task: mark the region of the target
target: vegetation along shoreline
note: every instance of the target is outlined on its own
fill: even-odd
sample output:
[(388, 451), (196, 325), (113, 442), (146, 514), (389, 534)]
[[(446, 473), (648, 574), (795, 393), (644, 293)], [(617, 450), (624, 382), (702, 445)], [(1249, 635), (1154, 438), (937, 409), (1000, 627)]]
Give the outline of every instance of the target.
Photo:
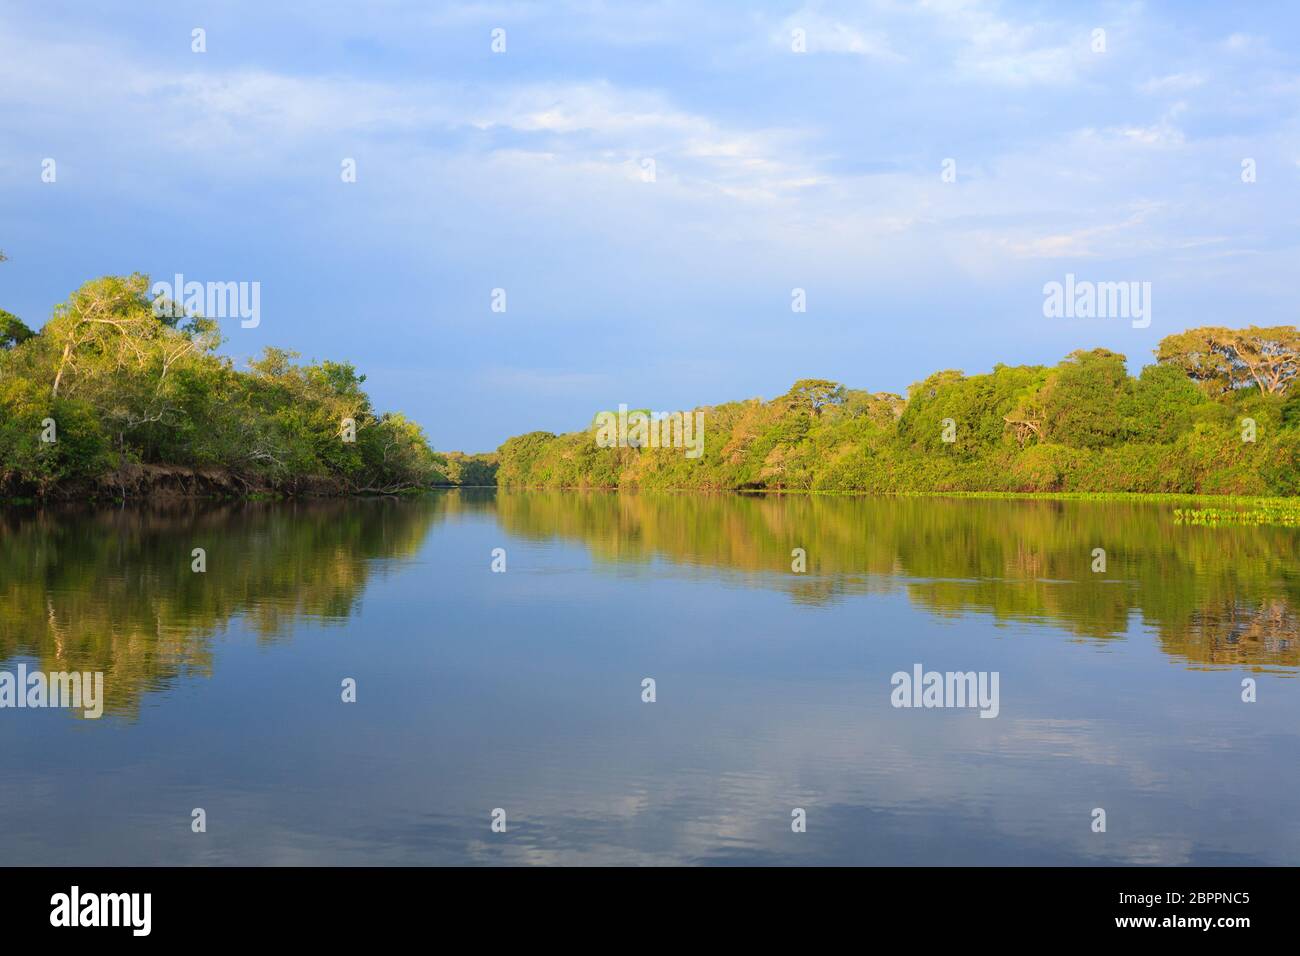
[[(355, 366), (345, 362), (298, 363), (296, 353), (270, 347), (242, 369), (216, 351), (222, 340), (215, 320), (160, 306), (145, 275), (90, 280), (59, 306), (39, 332), (0, 309), (0, 500), (17, 501), (167, 497), (272, 497), (410, 494), (437, 487), (462, 487), (1098, 497), (1215, 498), (1222, 505), (1280, 516), (1300, 489), (1300, 392), (1292, 386), (1300, 363), (1300, 333), (1295, 326), (1192, 329), (1162, 338), (1152, 363), (1130, 376), (1125, 356), (1105, 349), (1077, 350), (1054, 366), (997, 366), (985, 374), (938, 370), (900, 395), (856, 389), (826, 379), (802, 379), (774, 400), (750, 399), (688, 410), (703, 425), (703, 440), (690, 456), (666, 443), (629, 442), (622, 424), (617, 443), (599, 441), (599, 423), (614, 413), (597, 412), (590, 427), (563, 434), (540, 431), (517, 435), (488, 455), (434, 451), (420, 426), (399, 413), (375, 411)], [(1223, 519), (1204, 509), (1189, 508), (1206, 522)]]

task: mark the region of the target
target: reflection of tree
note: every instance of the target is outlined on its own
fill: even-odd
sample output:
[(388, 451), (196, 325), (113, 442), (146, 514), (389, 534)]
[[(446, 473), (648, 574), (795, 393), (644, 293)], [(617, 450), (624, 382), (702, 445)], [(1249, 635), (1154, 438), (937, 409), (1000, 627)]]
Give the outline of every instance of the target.
[[(584, 542), (599, 563), (665, 561), (743, 572), (756, 587), (780, 588), (801, 604), (820, 605), (851, 595), (903, 589), (914, 603), (936, 615), (987, 614), (1001, 621), (1047, 621), (1090, 641), (1127, 634), (1134, 611), (1157, 630), (1163, 652), (1201, 666), (1300, 667), (1300, 580), (1294, 575), (1300, 532), (1287, 528), (1178, 526), (1164, 506), (1118, 503), (799, 496), (470, 491), (465, 488), (411, 501), (341, 501), (224, 505), (186, 503), (127, 509), (0, 512), (0, 659), (34, 656), (44, 670), (104, 670), (108, 711), (133, 714), (142, 696), (181, 676), (211, 673), (210, 638), (237, 615), (266, 642), (284, 636), (298, 619), (342, 620), (352, 613), (378, 560), (412, 556), (435, 520), (462, 513), (492, 512), (507, 532), (536, 539), (562, 538)], [(790, 572), (793, 548), (807, 550), (808, 574)], [(207, 573), (191, 572), (191, 551), (201, 546), (207, 553)], [(1107, 551), (1107, 573), (1091, 573), (1092, 550)]]
[(1208, 607), (1194, 614), (1181, 642), (1169, 642), (1162, 634), (1162, 644), (1169, 653), (1184, 657), (1190, 661), (1216, 665), (1271, 665), (1300, 666), (1300, 643), (1297, 639), (1297, 621), (1295, 611), (1284, 599), (1270, 599), (1250, 606), (1234, 603), (1219, 607)]
[[(550, 492), (499, 492), (495, 497), (498, 519), (511, 533), (542, 539), (555, 536), (584, 541), (598, 561), (621, 562), (659, 558), (750, 573), (759, 585), (780, 588), (802, 603), (821, 604), (849, 595), (905, 587), (912, 601), (934, 614), (984, 613), (1004, 621), (1048, 621), (1087, 640), (1107, 640), (1128, 632), (1133, 611), (1158, 629), (1162, 650), (1195, 663), (1299, 666), (1295, 607), (1300, 606), (1300, 584), (1290, 570), (1300, 558), (1300, 532), (1284, 528), (1205, 528), (1174, 525), (1169, 507), (1144, 503), (1031, 500)], [(798, 546), (807, 550), (808, 574), (790, 573), (790, 551)], [(1094, 548), (1106, 549), (1107, 572), (1091, 572)]]
[[(35, 657), (42, 669), (104, 671), (108, 712), (134, 713), (142, 694), (162, 687), (178, 676), (210, 674), (212, 662), (209, 638), (239, 614), (263, 641), (275, 640), (301, 617), (335, 620), (349, 616), (363, 591), (374, 559), (408, 556), (417, 549), (437, 511), (436, 502), (324, 501), (303, 503), (218, 505), (186, 503), (127, 509), (0, 512), (0, 661), (19, 655)], [(192, 549), (206, 549), (206, 574), (191, 571)]]

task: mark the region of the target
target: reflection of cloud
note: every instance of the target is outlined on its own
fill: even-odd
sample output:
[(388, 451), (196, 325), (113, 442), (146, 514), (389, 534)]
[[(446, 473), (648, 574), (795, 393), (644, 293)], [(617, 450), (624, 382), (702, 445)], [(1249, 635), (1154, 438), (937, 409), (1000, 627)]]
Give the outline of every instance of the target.
[[(397, 853), (427, 860), (524, 865), (665, 865), (689, 863), (981, 864), (986, 865), (1184, 864), (1204, 861), (1221, 851), (1202, 835), (1189, 835), (1175, 822), (1202, 814), (1196, 790), (1177, 785), (1181, 764), (1170, 765), (1170, 747), (1182, 741), (1181, 753), (1215, 747), (1213, 739), (1186, 738), (1182, 726), (1162, 735), (1115, 720), (1038, 716), (982, 721), (970, 714), (901, 712), (884, 707), (885, 683), (875, 695), (857, 676), (809, 683), (790, 676), (776, 681), (736, 675), (702, 695), (683, 698), (651, 728), (633, 719), (607, 735), (584, 736), (580, 748), (533, 742), (493, 764), (497, 789), (512, 794), (508, 838), (477, 835), (487, 824), (467, 811), (463, 826), (418, 830), (383, 842)], [(1049, 714), (1060, 704), (1042, 675), (1019, 674), (1017, 708)], [(1242, 830), (1233, 849), (1241, 863), (1273, 860), (1256, 830)], [(1090, 832), (1091, 808), (1099, 803), (1108, 808), (1110, 833), (1103, 838)], [(441, 791), (450, 805), (472, 807), (477, 795), (471, 788), (454, 786)], [(797, 805), (808, 812), (809, 832), (795, 837), (789, 830), (790, 810)], [(515, 701), (527, 711), (538, 702)]]

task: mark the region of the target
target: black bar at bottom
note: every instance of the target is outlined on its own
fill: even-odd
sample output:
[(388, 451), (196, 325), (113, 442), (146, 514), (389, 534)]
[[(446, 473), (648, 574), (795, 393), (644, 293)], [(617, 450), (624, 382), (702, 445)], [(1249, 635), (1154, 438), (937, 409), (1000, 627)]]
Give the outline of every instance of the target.
[(463, 927), (489, 941), (519, 933), (537, 943), (559, 935), (570, 941), (590, 933), (610, 942), (654, 939), (670, 927), (697, 925), (738, 938), (791, 932), (844, 930), (866, 939), (886, 930), (912, 927), (924, 941), (1037, 939), (1045, 932), (1063, 937), (1185, 938), (1193, 934), (1225, 942), (1284, 930), (1294, 870), (1261, 868), (1122, 869), (1118, 868), (624, 869), (254, 868), (0, 868), (0, 921), (6, 941), (34, 937), (91, 941), (238, 942), (291, 938), (300, 943), (399, 942), (422, 929)]

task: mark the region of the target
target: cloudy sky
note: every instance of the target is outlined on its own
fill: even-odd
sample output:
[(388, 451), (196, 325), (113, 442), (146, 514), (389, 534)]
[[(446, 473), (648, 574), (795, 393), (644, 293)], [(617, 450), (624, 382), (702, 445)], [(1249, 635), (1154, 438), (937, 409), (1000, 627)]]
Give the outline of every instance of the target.
[[(1300, 220), (1300, 14), (1289, 3), (1002, 3), (954, 0), (823, 3), (457, 3), (77, 2), (0, 3), (0, 250), (0, 304), (36, 327), (86, 278), (114, 272), (262, 283), (261, 326), (226, 323), (226, 352), (242, 360), (271, 344), (358, 364), (380, 409), (404, 410), (423, 423), (438, 449), (488, 450), (520, 431), (578, 429), (599, 409), (619, 404), (666, 409), (783, 392), (797, 377), (831, 377), (856, 387), (895, 391), (941, 367), (983, 372), (998, 362), (1054, 362), (1074, 348), (1107, 346), (1144, 365), (1160, 337), (1191, 325), (1295, 324)], [(1070, 273), (1087, 280), (1152, 282), (1152, 325), (1142, 330), (1121, 319), (1045, 319), (1042, 285)], [(807, 312), (791, 311), (794, 288), (806, 289)], [(357, 182), (342, 182), (343, 159), (356, 160)], [(206, 53), (192, 52), (193, 29), (206, 30)], [(41, 182), (44, 159), (56, 160), (56, 182)], [(490, 309), (495, 288), (506, 289), (506, 312)], [(505, 53), (492, 52), (493, 30), (504, 30)], [(1254, 160), (1256, 182), (1242, 182), (1245, 159)]]

